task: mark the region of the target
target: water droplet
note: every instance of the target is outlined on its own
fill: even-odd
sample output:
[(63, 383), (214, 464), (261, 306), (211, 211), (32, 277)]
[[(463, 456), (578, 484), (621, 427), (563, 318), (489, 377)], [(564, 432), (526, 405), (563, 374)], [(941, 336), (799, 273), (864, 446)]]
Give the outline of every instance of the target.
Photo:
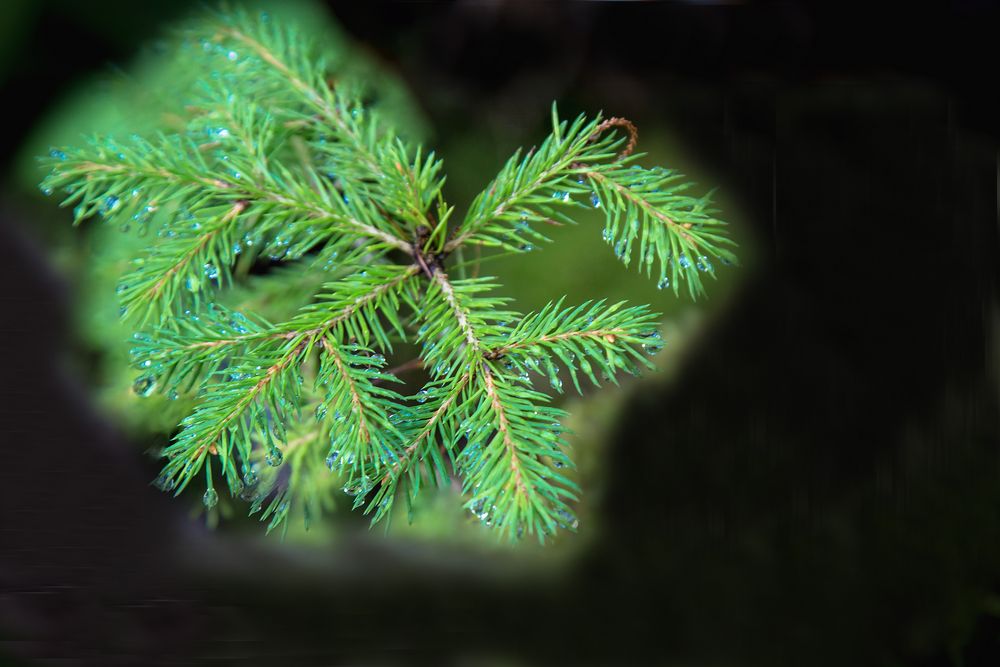
[(229, 323), (230, 327), (239, 334), (245, 334), (249, 332), (245, 324), (249, 323), (245, 315), (239, 312), (234, 312)]
[(668, 288), (670, 285), (670, 280), (666, 277), (662, 277), (657, 284), (657, 289), (661, 289), (660, 290)]
[(565, 529), (576, 530), (579, 526), (579, 520), (567, 511), (559, 509), (556, 513), (562, 520), (559, 524), (560, 527)]
[(204, 272), (206, 277), (211, 280), (216, 280), (219, 276), (219, 271), (218, 267), (211, 263), (206, 263), (204, 266)]
[(236, 61), (238, 58), (238, 54), (236, 51), (230, 50), (227, 54), (227, 56), (228, 60), (232, 61)]
[(626, 249), (626, 245), (624, 239), (619, 240), (615, 247), (615, 255), (620, 259), (625, 256)]
[(683, 253), (678, 257), (678, 261), (681, 267), (686, 269), (690, 267), (691, 265), (690, 259)]
[(41, 191), (44, 195), (48, 196), (52, 195), (54, 191), (52, 187), (45, 185), (41, 185), (39, 186)]
[(102, 215), (106, 216), (112, 213), (118, 206), (119, 202), (119, 198), (113, 195), (109, 195), (104, 198), (100, 211)]
[(601, 205), (601, 201), (599, 197), (596, 193), (592, 193), (590, 199), (591, 203), (594, 208), (599, 208)]
[(166, 492), (173, 490), (176, 486), (176, 482), (172, 476), (162, 472), (153, 482), (154, 486), (160, 490)]
[(713, 267), (709, 259), (705, 256), (699, 256), (696, 266), (699, 271), (705, 272), (709, 272), (713, 270)]
[(247, 487), (251, 487), (255, 485), (258, 481), (258, 477), (254, 468), (250, 467), (244, 474), (243, 479), (244, 485)]
[(567, 202), (571, 201), (570, 193), (563, 191), (556, 191), (552, 193), (552, 198), (562, 200), (563, 202)]
[(366, 476), (362, 476), (361, 478), (345, 485), (342, 490), (348, 495), (353, 496), (363, 496), (370, 490), (371, 486), (370, 479)]
[(218, 495), (214, 488), (210, 487), (205, 491), (202, 501), (204, 505), (207, 509), (211, 509), (217, 504), (218, 500)]
[(185, 288), (192, 292), (196, 292), (200, 290), (200, 280), (193, 276), (189, 276), (185, 281)]
[(154, 376), (147, 374), (139, 377), (134, 381), (132, 388), (133, 392), (138, 396), (143, 397), (147, 397), (152, 394), (156, 386), (156, 380)]
[(642, 349), (650, 355), (656, 355), (664, 346), (661, 334), (657, 330), (644, 337), (647, 341), (641, 344)]
[(417, 395), (417, 401), (422, 404), (426, 402), (429, 396), (429, 391), (426, 389), (421, 389)]
[(333, 450), (327, 457), (325, 461), (326, 465), (329, 470), (334, 471), (338, 466), (338, 461), (340, 457), (340, 452), (337, 450)]
[(240, 241), (233, 242), (232, 251), (234, 255), (238, 255), (242, 253), (243, 249)]
[(283, 461), (283, 454), (278, 448), (274, 448), (266, 455), (265, 459), (268, 465), (272, 467), (277, 467), (281, 465)]
[(63, 161), (65, 161), (68, 157), (66, 153), (58, 149), (52, 149), (50, 152), (50, 157)]
[(529, 252), (533, 250), (534, 246), (530, 243), (526, 243), (521, 245), (519, 249), (524, 252)]
[(563, 384), (562, 380), (557, 376), (552, 376), (550, 379), (550, 383), (552, 387), (558, 391), (562, 391)]
[(328, 407), (325, 403), (321, 403), (316, 406), (315, 413), (315, 417), (317, 421), (322, 421), (326, 416), (328, 411)]
[(613, 236), (612, 232), (610, 228), (605, 228), (602, 233), (602, 237), (604, 241), (609, 242), (612, 240)]

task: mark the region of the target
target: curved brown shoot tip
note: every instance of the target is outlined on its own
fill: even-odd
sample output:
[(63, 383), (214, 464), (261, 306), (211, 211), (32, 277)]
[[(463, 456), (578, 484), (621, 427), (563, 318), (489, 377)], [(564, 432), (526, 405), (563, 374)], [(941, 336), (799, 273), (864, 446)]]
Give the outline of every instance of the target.
[(632, 122), (627, 119), (618, 117), (611, 117), (599, 124), (590, 138), (590, 142), (596, 140), (599, 135), (610, 128), (617, 127), (624, 128), (627, 132), (629, 136), (628, 142), (622, 151), (617, 155), (616, 160), (619, 161), (631, 154), (636, 148), (638, 137), (638, 132), (637, 128)]

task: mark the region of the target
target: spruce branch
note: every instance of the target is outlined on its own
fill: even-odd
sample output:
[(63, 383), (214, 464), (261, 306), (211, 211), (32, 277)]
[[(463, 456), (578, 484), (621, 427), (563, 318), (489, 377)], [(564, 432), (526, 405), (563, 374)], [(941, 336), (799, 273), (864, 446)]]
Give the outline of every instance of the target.
[[(514, 154), (459, 218), (445, 198), (442, 161), (392, 128), (371, 83), (351, 76), (351, 58), (335, 52), (327, 56), (296, 27), (238, 11), (211, 15), (178, 34), (178, 51), (203, 73), (180, 91), (184, 110), (171, 112), (171, 133), (148, 137), (94, 138), (83, 148), (52, 149), (42, 189), (63, 191), (77, 223), (95, 215), (138, 235), (155, 228), (159, 240), (135, 258), (118, 288), (124, 318), (136, 328), (130, 354), (140, 373), (133, 388), (142, 397), (156, 392), (195, 400), (168, 446), (158, 485), (179, 493), (204, 472), (204, 505), (211, 511), (219, 500), (218, 479), (274, 530), (295, 514), (308, 522), (332, 508), (339, 492), (386, 526), (400, 497), (412, 517), (424, 490), (458, 480), (473, 515), (511, 539), (577, 529), (572, 507), (580, 492), (562, 423), (567, 414), (533, 383), (538, 374), (559, 394), (566, 376), (581, 393), (581, 376), (595, 386), (652, 365), (647, 357), (663, 346), (651, 308), (596, 300), (568, 306), (560, 298), (527, 315), (512, 309), (496, 278), (479, 277), (480, 263), (548, 241), (546, 226), (572, 223), (587, 208), (604, 213), (604, 236), (626, 266), (633, 260), (663, 288), (686, 280), (691, 297), (704, 293), (703, 274), (715, 276), (714, 261), (734, 263), (730, 241), (707, 196), (695, 197), (676, 171), (638, 166), (637, 128), (627, 119), (597, 115), (561, 121), (553, 104), (551, 133), (536, 148)], [(310, 295), (297, 309), (288, 304), (268, 320), (261, 311), (268, 300), (281, 299), (289, 285)], [(421, 387), (400, 380), (418, 369), (427, 377)], [(416, 345), (419, 357), (388, 360)]]

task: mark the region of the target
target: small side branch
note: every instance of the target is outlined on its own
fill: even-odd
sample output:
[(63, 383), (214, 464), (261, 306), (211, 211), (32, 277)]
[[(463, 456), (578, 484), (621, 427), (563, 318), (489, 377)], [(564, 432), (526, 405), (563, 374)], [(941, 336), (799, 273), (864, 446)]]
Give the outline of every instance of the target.
[(481, 356), (480, 343), (468, 319), (468, 315), (465, 309), (459, 303), (455, 293), (454, 288), (447, 275), (443, 270), (437, 269), (433, 274), (433, 279), (439, 286), (455, 316), (459, 327), (463, 334), (468, 344), (477, 356)]
[(517, 493), (523, 497), (528, 494), (523, 480), (519, 455), (517, 448), (510, 435), (510, 428), (505, 409), (502, 402), (498, 396), (491, 368), (485, 363), (481, 363), (480, 368), (484, 383), (485, 390), (497, 419), (497, 428), (502, 437), (504, 445), (510, 458), (510, 467), (513, 478), (513, 483)]

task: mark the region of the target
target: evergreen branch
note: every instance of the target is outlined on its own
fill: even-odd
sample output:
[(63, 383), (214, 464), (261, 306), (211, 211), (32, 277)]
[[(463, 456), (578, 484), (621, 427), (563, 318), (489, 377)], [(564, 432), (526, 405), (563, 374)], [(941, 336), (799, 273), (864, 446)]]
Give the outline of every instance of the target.
[[(141, 373), (132, 386), (136, 394), (194, 395), (197, 401), (166, 449), (159, 485), (180, 493), (201, 470), (206, 473), (205, 507), (215, 507), (217, 475), (274, 529), (299, 513), (306, 521), (331, 507), (337, 485), (376, 522), (387, 517), (401, 494), (412, 516), (420, 489), (458, 478), (473, 515), (513, 539), (577, 528), (570, 507), (579, 487), (563, 470), (572, 467), (561, 421), (567, 415), (534, 387), (532, 373), (540, 373), (560, 393), (565, 371), (581, 392), (579, 376), (618, 382), (618, 372), (636, 373), (662, 345), (655, 314), (646, 307), (591, 301), (567, 308), (561, 299), (525, 316), (509, 309), (492, 278), (478, 278), (481, 262), (548, 242), (543, 225), (570, 223), (587, 205), (605, 214), (604, 236), (627, 266), (635, 249), (648, 276), (658, 260), (660, 288), (686, 280), (692, 297), (704, 291), (700, 273), (714, 274), (713, 260), (736, 262), (708, 196), (690, 197), (679, 173), (634, 166), (638, 129), (622, 117), (560, 120), (553, 105), (551, 134), (536, 148), (514, 154), (456, 225), (443, 194), (442, 162), (431, 152), (396, 135), (380, 102), (368, 103), (379, 84), (350, 79), (351, 58), (332, 48), (323, 52), (296, 28), (238, 12), (217, 15), (184, 33), (177, 57), (202, 75), (183, 74), (168, 102), (170, 135), (92, 140), (85, 149), (52, 149), (44, 191), (64, 190), (76, 223), (97, 214), (141, 234), (154, 225), (161, 240), (139, 252), (118, 288), (124, 314), (152, 329), (135, 334), (130, 355)], [(399, 393), (397, 374), (420, 365), (431, 377), (416, 393)], [(420, 346), (420, 359), (393, 366), (384, 358), (411, 341)], [(482, 257), (483, 247), (500, 250)]]
[[(356, 91), (349, 91), (346, 100), (330, 87), (325, 78), (307, 60), (291, 65), (283, 56), (282, 49), (262, 31), (255, 35), (248, 34), (256, 26), (252, 23), (241, 28), (230, 25), (220, 27), (220, 34), (246, 46), (273, 69), (283, 81), (287, 81), (319, 117), (307, 114), (300, 118), (308, 123), (320, 122), (316, 129), (321, 132), (332, 131), (339, 140), (331, 144), (323, 143), (319, 147), (335, 156), (335, 167), (343, 169), (349, 165), (362, 166), (364, 171), (360, 176), (373, 179), (380, 185), (367, 193), (383, 197), (388, 194), (396, 195), (384, 200), (389, 209), (410, 222), (414, 228), (432, 226), (426, 215), (431, 201), (440, 190), (443, 180), (436, 178), (441, 164), (430, 155), (422, 164), (419, 149), (415, 158), (410, 158), (410, 150), (386, 128), (380, 126), (373, 110), (367, 112), (352, 102), (359, 97)], [(335, 150), (346, 147), (346, 152)]]
[(477, 370), (477, 384), (467, 392), (464, 408), (469, 443), (458, 458), (459, 468), (464, 478), (464, 488), (472, 496), (466, 505), (484, 523), (495, 526), (510, 538), (520, 538), (524, 533), (534, 534), (541, 542), (558, 527), (573, 525), (574, 519), (566, 501), (574, 499), (578, 486), (559, 471), (573, 464), (563, 450), (566, 446), (559, 420), (565, 416), (564, 412), (546, 405), (549, 399), (543, 394), (525, 388), (515, 379), (502, 373), (490, 362), (483, 360)]
[[(181, 424), (182, 430), (164, 451), (167, 461), (160, 478), (168, 481), (168, 488), (176, 487), (178, 494), (200, 470), (208, 454), (213, 453), (220, 457), (223, 474), (234, 492), (242, 487), (241, 477), (236, 473), (237, 456), (244, 462), (250, 461), (254, 435), (258, 435), (266, 441), (271, 465), (280, 465), (283, 456), (276, 443), (283, 440), (289, 413), (298, 405), (300, 382), (297, 369), (309, 347), (307, 339), (293, 339), (276, 348), (266, 357), (261, 349), (256, 350), (258, 357), (229, 368), (229, 379), (206, 386), (206, 398)], [(269, 358), (267, 368), (251, 364), (263, 358)]]
[(384, 349), (392, 349), (388, 334), (381, 321), (383, 317), (402, 335), (399, 308), (404, 301), (413, 301), (405, 293), (407, 281), (416, 274), (416, 266), (375, 266), (340, 283), (325, 285), (331, 292), (319, 295), (319, 301), (302, 309), (299, 314), (287, 322), (277, 325), (255, 321), (240, 313), (216, 306), (199, 317), (179, 319), (172, 327), (162, 327), (149, 334), (138, 334), (131, 354), (140, 368), (155, 371), (152, 375), (142, 377), (144, 383), (160, 383), (165, 391), (178, 391), (186, 380), (190, 385), (200, 374), (216, 372), (230, 358), (240, 355), (258, 354), (257, 348), (295, 339), (306, 341), (311, 348), (331, 332), (337, 340), (356, 339), (365, 347), (372, 339)]
[(479, 342), (470, 322), (470, 311), (459, 304), (455, 291), (446, 274), (442, 271), (436, 271), (433, 277), (446, 300), (456, 319), (457, 326), (474, 356), (480, 356), (480, 347)]
[[(221, 25), (220, 30), (221, 35), (231, 38), (244, 45), (249, 47), (251, 51), (276, 70), (280, 76), (281, 81), (289, 83), (313, 106), (320, 110), (326, 118), (332, 120), (336, 115), (326, 96), (320, 94), (317, 89), (317, 85), (307, 83), (270, 48), (248, 34), (233, 26)], [(318, 83), (322, 85), (321, 79)]]
[(346, 277), (338, 283), (329, 283), (323, 288), (330, 291), (319, 295), (319, 301), (315, 304), (308, 306), (289, 324), (290, 328), (311, 327), (310, 333), (320, 334), (326, 331), (337, 331), (340, 339), (354, 339), (364, 346), (374, 343), (384, 351), (392, 351), (390, 328), (404, 340), (406, 336), (399, 309), (404, 303), (415, 309), (417, 297), (411, 280), (419, 271), (418, 266), (372, 265), (360, 273)]
[(520, 314), (500, 309), (510, 300), (505, 298), (481, 295), (495, 287), (490, 278), (482, 278), (451, 281), (443, 270), (438, 269), (433, 272), (430, 285), (421, 301), (418, 315), (421, 323), (417, 333), (418, 340), (423, 343), (422, 356), (424, 363), (434, 377), (442, 377), (479, 360), (483, 352), (480, 338), (485, 335), (497, 335), (503, 330), (497, 322), (516, 319)]
[(532, 241), (548, 239), (531, 228), (531, 224), (555, 218), (573, 222), (551, 207), (579, 205), (572, 199), (572, 194), (586, 191), (571, 179), (577, 174), (573, 166), (613, 158), (615, 148), (620, 142), (609, 136), (593, 141), (601, 126), (600, 115), (588, 122), (582, 114), (570, 125), (558, 120), (553, 106), (553, 131), (536, 150), (532, 148), (522, 160), (520, 149), (511, 157), (487, 189), (475, 198), (465, 218), (442, 249), (447, 254), (466, 244), (496, 246), (516, 250), (530, 250)]
[(130, 312), (141, 313), (140, 325), (144, 324), (150, 315), (167, 303), (173, 302), (181, 285), (191, 292), (198, 292), (202, 286), (201, 274), (206, 274), (206, 278), (223, 281), (227, 274), (219, 270), (218, 266), (228, 266), (232, 260), (231, 248), (232, 231), (239, 217), (247, 207), (246, 201), (237, 201), (220, 217), (205, 224), (205, 231), (200, 234), (178, 236), (173, 242), (157, 248), (138, 269), (127, 275), (119, 286), (122, 305), (126, 313)]
[[(330, 386), (330, 393), (322, 405), (324, 417), (331, 406), (336, 406), (335, 419), (331, 426), (331, 447), (335, 440), (334, 432), (342, 439), (336, 452), (345, 454), (339, 466), (347, 465), (353, 480), (356, 473), (366, 480), (367, 465), (374, 464), (376, 471), (397, 448), (398, 432), (387, 416), (403, 397), (373, 384), (373, 380), (396, 380), (391, 376), (379, 371), (385, 360), (356, 345), (341, 346), (330, 325), (303, 332), (267, 338), (253, 349), (255, 359), (263, 358), (270, 348), (272, 361), (265, 370), (250, 370), (248, 360), (225, 368), (229, 380), (206, 386), (207, 398), (182, 424), (182, 431), (164, 454), (169, 458), (162, 475), (181, 490), (200, 468), (208, 451), (219, 454), (223, 462), (223, 474), (229, 476), (235, 471), (234, 453), (245, 463), (251, 459), (255, 434), (267, 443), (268, 463), (274, 466), (281, 465), (283, 454), (278, 443), (284, 440), (285, 428), (291, 412), (296, 412), (301, 402), (301, 377), (298, 368), (316, 345), (322, 350), (316, 383)], [(238, 489), (239, 477), (230, 480), (230, 488)], [(372, 450), (372, 440), (379, 442), (381, 450)], [(349, 405), (342, 405), (346, 396)]]
[(380, 386), (377, 381), (399, 382), (396, 378), (380, 371), (385, 363), (385, 358), (357, 345), (337, 345), (333, 335), (328, 333), (320, 339), (324, 352), (317, 378), (318, 385), (326, 386), (326, 397), (320, 405), (317, 416), (327, 419), (330, 431), (329, 468), (348, 473), (347, 489), (353, 489), (350, 494), (360, 496), (359, 502), (372, 486), (369, 470), (377, 474), (385, 466), (398, 459), (402, 438), (401, 433), (390, 417), (402, 408), (403, 397), (395, 392)]
[(527, 315), (521, 322), (504, 335), (487, 341), (491, 347), (486, 356), (490, 359), (502, 359), (509, 368), (523, 376), (532, 371), (546, 375), (553, 389), (562, 392), (562, 382), (554, 358), (565, 364), (577, 391), (581, 392), (577, 371), (582, 371), (595, 386), (599, 384), (591, 363), (613, 382), (618, 369), (638, 375), (638, 365), (654, 368), (642, 352), (654, 354), (663, 346), (658, 330), (657, 315), (644, 306), (623, 308), (624, 301), (606, 307), (604, 301), (585, 302), (579, 306), (561, 309), (561, 300), (547, 304), (541, 311)]
[(172, 327), (162, 327), (147, 333), (138, 332), (134, 334), (132, 347), (129, 354), (133, 362), (143, 373), (135, 382), (136, 393), (146, 396), (158, 388), (171, 396), (193, 389), (203, 376), (211, 376), (223, 370), (230, 359), (247, 355), (256, 343), (277, 342), (288, 337), (274, 334), (275, 327), (267, 321), (215, 305), (196, 315), (175, 319)]
[[(457, 378), (431, 382), (422, 389), (418, 397), (419, 404), (406, 410), (399, 423), (406, 445), (395, 462), (390, 465), (380, 481), (378, 489), (364, 512), (372, 513), (372, 524), (388, 518), (401, 482), (407, 489), (406, 500), (411, 509), (425, 476), (429, 483), (438, 484), (447, 478), (444, 459), (439, 449), (439, 441), (448, 453), (453, 449), (457, 440), (456, 433), (461, 433), (461, 429), (457, 428), (455, 405), (474, 372), (470, 369)], [(422, 465), (429, 460), (427, 471)]]
[(644, 264), (647, 275), (651, 275), (654, 262), (659, 261), (659, 288), (673, 287), (676, 294), (682, 280), (686, 281), (692, 298), (705, 293), (700, 273), (715, 274), (712, 259), (735, 264), (736, 258), (725, 246), (736, 245), (721, 232), (725, 224), (713, 217), (710, 194), (696, 199), (683, 193), (691, 184), (679, 182), (680, 174), (663, 169), (648, 170), (635, 166), (615, 165), (605, 170), (586, 169), (582, 172), (594, 188), (593, 203), (604, 210), (606, 218), (604, 239), (614, 246), (615, 254), (626, 266), (630, 263), (634, 242), (638, 242), (638, 266), (641, 271)]
[[(257, 185), (243, 180), (240, 172), (213, 171), (191, 140), (185, 137), (161, 137), (161, 147), (139, 139), (134, 147), (108, 138), (96, 147), (96, 155), (55, 150), (57, 157), (47, 163), (54, 169), (43, 182), (43, 188), (72, 188), (63, 205), (80, 202), (74, 211), (76, 223), (96, 214), (106, 217), (132, 211), (138, 207), (128, 202), (142, 197), (147, 203), (142, 211), (148, 215), (168, 201), (193, 197), (193, 204), (208, 203), (215, 199), (281, 207), (287, 212), (299, 213), (314, 220), (338, 223), (340, 233), (356, 233), (379, 240), (386, 245), (413, 254), (409, 243), (351, 215), (329, 192), (313, 193), (288, 170), (281, 170), (281, 183), (276, 183), (273, 173), (267, 182)], [(118, 163), (111, 163), (109, 153), (117, 154)], [(169, 164), (155, 167), (148, 163), (157, 161)], [(273, 191), (267, 187), (278, 185)], [(191, 169), (192, 161), (197, 168)]]
[[(75, 212), (77, 221), (97, 211), (106, 216), (146, 225), (149, 215), (170, 200), (187, 212), (160, 231), (168, 241), (159, 247), (152, 248), (143, 262), (127, 277), (121, 289), (124, 312), (144, 322), (153, 314), (167, 315), (175, 305), (188, 304), (187, 293), (198, 294), (208, 278), (222, 285), (231, 281), (229, 270), (237, 254), (240, 224), (247, 208), (253, 207), (253, 236), (277, 232), (271, 245), (284, 255), (298, 236), (293, 257), (321, 241), (315, 233), (314, 225), (322, 221), (331, 225), (326, 231), (330, 244), (348, 244), (355, 233), (375, 240), (378, 246), (412, 252), (410, 243), (358, 218), (368, 216), (369, 221), (378, 214), (361, 206), (350, 207), (339, 194), (313, 191), (288, 170), (276, 169), (262, 184), (256, 184), (236, 170), (228, 174), (208, 164), (189, 139), (163, 137), (158, 145), (139, 140), (127, 145), (110, 140), (96, 148), (96, 161), (76, 152), (71, 159), (65, 152), (56, 151), (56, 165), (45, 186), (73, 189), (65, 203), (79, 202)], [(169, 166), (150, 167), (152, 160), (161, 160)], [(229, 170), (239, 161), (235, 158), (225, 161)], [(111, 164), (108, 150), (114, 151), (117, 163)], [(254, 242), (247, 237), (246, 247)]]
[[(496, 338), (508, 331), (507, 323), (495, 323), (496, 318), (518, 318), (517, 313), (497, 311), (502, 299), (476, 296), (490, 285), (477, 279), (453, 282), (439, 269), (433, 275), (438, 297), (452, 317), (453, 323), (432, 328), (438, 344), (463, 350), (460, 357), (437, 358), (437, 349), (433, 347), (425, 357), (436, 365), (461, 362), (473, 379), (460, 390), (465, 392), (465, 399), (459, 409), (469, 427), (470, 439), (483, 430), (494, 433), (482, 455), (489, 461), (489, 475), (480, 475), (478, 471), (465, 470), (467, 488), (479, 489), (472, 502), (489, 502), (495, 511), (476, 513), (502, 526), (509, 536), (516, 537), (524, 530), (542, 540), (556, 527), (555, 513), (569, 513), (564, 501), (574, 485), (566, 478), (550, 470), (551, 462), (566, 466), (568, 459), (558, 447), (558, 422), (538, 423), (538, 415), (547, 412), (536, 402), (549, 400), (543, 395), (511, 384), (513, 378), (498, 376), (498, 371), (488, 356), (484, 341), (488, 338)], [(548, 409), (549, 416), (558, 420), (562, 413)], [(554, 441), (541, 438), (544, 433), (557, 435)], [(549, 482), (552, 477), (563, 484)]]
[(496, 419), (496, 426), (510, 461), (510, 470), (513, 477), (511, 482), (516, 493), (523, 500), (527, 499), (529, 492), (525, 485), (522, 475), (518, 448), (511, 438), (510, 427), (504, 405), (499, 396), (492, 371), (488, 365), (484, 364), (479, 366), (484, 388)]

